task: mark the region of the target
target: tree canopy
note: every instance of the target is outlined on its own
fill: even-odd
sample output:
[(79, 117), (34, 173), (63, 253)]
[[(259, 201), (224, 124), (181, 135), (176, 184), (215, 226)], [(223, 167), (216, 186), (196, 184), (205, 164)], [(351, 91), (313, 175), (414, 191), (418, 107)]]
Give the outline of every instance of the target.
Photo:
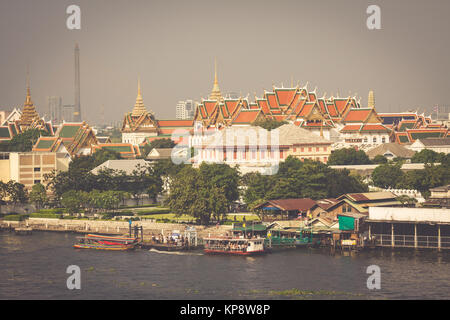
[(320, 162), (307, 159), (304, 162), (290, 155), (285, 161), (280, 163), (278, 172), (274, 175), (262, 175), (258, 173), (245, 175), (242, 180), (245, 186), (245, 190), (243, 199), (250, 207), (264, 199), (308, 198), (317, 199), (335, 197), (345, 193), (362, 192), (368, 191), (368, 187), (364, 184), (359, 176), (352, 176), (348, 170), (336, 170), (332, 169), (327, 165)]
[(203, 224), (208, 224), (213, 216), (220, 221), (228, 211), (232, 203), (237, 200), (239, 196), (238, 185), (240, 177), (237, 169), (232, 168), (225, 164), (212, 164), (202, 163), (198, 169), (187, 166), (184, 167), (174, 176), (170, 186), (170, 194), (167, 202), (172, 212), (178, 215), (184, 214), (188, 214), (196, 218)]
[(413, 163), (440, 163), (445, 161), (445, 159), (449, 156), (444, 153), (438, 153), (433, 150), (428, 149), (424, 149), (419, 152), (416, 152), (411, 159), (412, 164)]
[(143, 157), (147, 157), (147, 156), (153, 148), (171, 148), (175, 147), (176, 144), (175, 143), (172, 139), (167, 138), (164, 138), (160, 139), (156, 139), (149, 143), (144, 146), (143, 151), (142, 153)]
[(365, 152), (361, 150), (357, 150), (353, 148), (342, 148), (332, 152), (328, 160), (328, 165), (351, 165), (372, 164), (369, 158)]
[(34, 129), (29, 129), (19, 134), (14, 136), (11, 140), (0, 143), (0, 151), (19, 152), (27, 152), (31, 151), (34, 144), (36, 143), (40, 136), (49, 136), (48, 132), (44, 130)]
[(269, 130), (275, 129), (283, 125), (289, 123), (285, 121), (278, 121), (274, 119), (263, 119), (265, 120), (261, 120), (253, 122), (252, 125), (261, 127), (265, 129), (271, 131)]

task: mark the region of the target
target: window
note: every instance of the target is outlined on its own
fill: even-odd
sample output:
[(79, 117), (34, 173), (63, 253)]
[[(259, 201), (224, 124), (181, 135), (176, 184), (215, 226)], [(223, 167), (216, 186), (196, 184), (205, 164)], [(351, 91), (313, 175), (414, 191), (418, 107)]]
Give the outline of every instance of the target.
[(377, 142), (377, 138), (375, 137), (373, 137), (373, 143), (376, 143)]
[(386, 142), (386, 138), (384, 137), (382, 137), (382, 143), (385, 143)]
[(301, 152), (304, 152), (304, 147), (302, 147), (301, 150)]
[(365, 144), (366, 143), (368, 142), (368, 138), (366, 136), (364, 139)]
[(34, 180), (34, 184), (38, 184), (41, 183), (41, 180)]
[(309, 147), (308, 150), (310, 152), (312, 152), (312, 147)]
[(320, 148), (318, 147), (316, 147), (316, 152), (319, 152)]
[(40, 167), (35, 167), (34, 170), (34, 172), (40, 172)]

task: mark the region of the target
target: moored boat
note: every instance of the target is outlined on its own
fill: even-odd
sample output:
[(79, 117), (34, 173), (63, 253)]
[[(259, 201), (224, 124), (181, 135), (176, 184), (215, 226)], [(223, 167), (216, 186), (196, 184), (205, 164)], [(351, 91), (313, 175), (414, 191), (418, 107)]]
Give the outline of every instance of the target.
[(89, 234), (83, 237), (78, 237), (78, 243), (74, 244), (74, 248), (81, 249), (86, 249), (109, 250), (120, 251), (131, 250), (135, 248), (138, 243), (138, 239), (136, 238), (124, 237), (108, 236)]
[(204, 238), (204, 252), (211, 254), (221, 254), (242, 255), (246, 256), (250, 255), (261, 254), (265, 252), (264, 245), (264, 238), (253, 238), (249, 239), (245, 238), (218, 237), (217, 237), (213, 238)]

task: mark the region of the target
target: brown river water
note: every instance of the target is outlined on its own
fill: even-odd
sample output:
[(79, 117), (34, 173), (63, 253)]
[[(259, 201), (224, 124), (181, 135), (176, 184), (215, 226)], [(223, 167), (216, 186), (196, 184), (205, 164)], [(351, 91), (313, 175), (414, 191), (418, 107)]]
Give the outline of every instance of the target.
[[(421, 299), (450, 299), (450, 252), (402, 250), (373, 250), (356, 253), (332, 253), (328, 250), (308, 249), (291, 249), (253, 257), (205, 255), (200, 251), (181, 253), (169, 253), (140, 249), (128, 252), (117, 252), (76, 249), (72, 247), (78, 235), (72, 233), (36, 232), (24, 237), (4, 231), (0, 233), (0, 299), (186, 299), (193, 300), (212, 299)], [(66, 283), (69, 275), (66, 270), (69, 265), (78, 265), (81, 271), (81, 290), (68, 290)], [(381, 272), (381, 289), (367, 289), (367, 266), (378, 265)]]

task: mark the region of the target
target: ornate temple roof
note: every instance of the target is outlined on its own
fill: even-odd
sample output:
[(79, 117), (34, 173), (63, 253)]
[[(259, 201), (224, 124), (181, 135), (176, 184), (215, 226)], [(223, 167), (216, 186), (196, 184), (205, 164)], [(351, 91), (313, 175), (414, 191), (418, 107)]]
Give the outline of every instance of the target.
[(30, 88), (28, 84), (27, 86), (27, 91), (26, 100), (23, 107), (22, 114), (19, 120), (19, 123), (22, 128), (25, 129), (32, 127), (32, 124), (36, 122), (44, 122), (40, 118), (33, 103), (31, 99)]
[(147, 112), (147, 111), (144, 105), (142, 95), (141, 93), (140, 80), (138, 80), (138, 91), (136, 101), (133, 109), (131, 115), (137, 117)]
[(215, 74), (213, 88), (210, 94), (209, 98), (210, 100), (223, 101), (223, 98), (221, 92), (219, 88), (217, 77), (217, 64), (215, 59)]

